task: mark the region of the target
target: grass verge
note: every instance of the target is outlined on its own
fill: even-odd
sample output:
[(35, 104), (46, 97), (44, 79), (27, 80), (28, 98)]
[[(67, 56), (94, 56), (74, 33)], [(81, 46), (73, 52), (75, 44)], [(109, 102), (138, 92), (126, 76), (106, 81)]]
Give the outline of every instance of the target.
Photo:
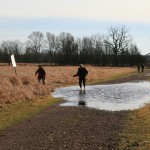
[(120, 133), (120, 140), (119, 149), (122, 150), (150, 150), (150, 104), (147, 104), (146, 106), (142, 108), (137, 110), (131, 111), (129, 113), (125, 119), (124, 125), (122, 130)]
[(54, 104), (58, 103), (60, 100), (49, 97), (45, 98), (47, 99), (42, 99), (34, 101), (25, 101), (17, 102), (13, 104), (10, 104), (3, 108), (0, 108), (0, 130), (4, 129), (8, 127), (21, 121), (31, 117), (32, 116), (36, 114), (37, 114), (43, 110), (47, 107)]
[(136, 71), (131, 71), (133, 72), (124, 73), (113, 75), (107, 78), (103, 78), (96, 80), (95, 80), (91, 82), (86, 83), (89, 85), (93, 85), (98, 84), (109, 81), (111, 81), (119, 79), (125, 78), (131, 75), (136, 74), (137, 74)]

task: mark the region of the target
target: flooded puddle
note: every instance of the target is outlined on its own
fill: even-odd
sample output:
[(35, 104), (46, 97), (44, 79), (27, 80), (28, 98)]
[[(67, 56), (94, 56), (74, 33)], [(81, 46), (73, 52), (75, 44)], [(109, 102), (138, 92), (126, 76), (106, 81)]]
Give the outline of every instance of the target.
[(116, 111), (125, 110), (130, 110), (139, 108), (143, 106), (147, 103), (150, 103), (150, 82), (139, 82), (137, 83), (124, 83), (120, 84), (102, 85), (86, 86), (86, 91), (82, 91), (82, 93), (79, 89), (79, 86), (73, 86), (61, 88), (56, 89), (54, 93), (53, 92), (53, 97), (58, 98), (62, 98), (67, 101), (60, 106), (79, 106), (83, 105), (87, 107), (94, 108), (102, 110)]

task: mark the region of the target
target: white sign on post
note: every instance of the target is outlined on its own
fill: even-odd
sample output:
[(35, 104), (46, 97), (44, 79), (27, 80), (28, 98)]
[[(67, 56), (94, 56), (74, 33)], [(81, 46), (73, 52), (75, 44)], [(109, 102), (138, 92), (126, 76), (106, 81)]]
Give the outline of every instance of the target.
[(16, 64), (14, 55), (11, 55), (11, 59), (13, 67), (16, 67)]
[(14, 55), (11, 55), (11, 59), (13, 67), (14, 67), (15, 73), (17, 76), (16, 68), (15, 70), (16, 64)]

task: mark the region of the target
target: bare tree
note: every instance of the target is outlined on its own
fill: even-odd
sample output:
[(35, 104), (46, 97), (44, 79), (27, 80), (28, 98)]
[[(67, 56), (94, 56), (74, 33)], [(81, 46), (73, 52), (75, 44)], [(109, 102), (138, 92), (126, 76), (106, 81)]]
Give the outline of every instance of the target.
[(128, 51), (129, 51), (130, 56), (130, 60), (128, 61), (130, 61), (130, 65), (133, 66), (138, 64), (139, 63), (143, 63), (144, 61), (144, 57), (140, 56), (140, 53), (137, 46), (135, 44), (131, 44), (131, 45)]
[(2, 41), (1, 46), (1, 62), (6, 62), (10, 64), (10, 54), (12, 54), (11, 47), (12, 42), (10, 41)]
[(12, 43), (14, 42), (10, 41), (2, 41), (1, 45), (1, 49), (4, 54), (8, 54), (8, 55), (13, 53), (13, 48)]
[(55, 45), (56, 41), (55, 43), (56, 39), (56, 36), (53, 34), (49, 32), (47, 32), (46, 35), (46, 43), (47, 41), (49, 51), (51, 52), (55, 50)]
[(58, 36), (55, 36), (55, 34), (48, 32), (46, 34), (46, 42), (48, 47), (49, 53), (49, 55), (50, 59), (49, 57), (50, 62), (52, 62), (54, 58), (53, 59), (54, 54), (58, 51), (60, 45)]
[(125, 26), (121, 26), (123, 27), (110, 27), (109, 32), (109, 34), (105, 40), (105, 43), (111, 47), (113, 51), (115, 60), (115, 65), (118, 66), (118, 53), (125, 49), (126, 48), (130, 45), (132, 40), (130, 36), (127, 34), (128, 32)]
[(20, 54), (23, 52), (23, 44), (18, 40), (16, 40), (12, 42), (12, 46), (13, 54), (19, 55)]
[(70, 63), (72, 60), (71, 61), (72, 57), (72, 54), (74, 42), (74, 37), (69, 33), (61, 32), (59, 36), (59, 38), (60, 48), (63, 60), (63, 63), (66, 64)]
[(18, 40), (14, 40), (16, 41), (2, 41), (1, 46), (1, 56), (3, 56), (3, 60), (2, 58), (1, 61), (8, 62), (10, 63), (10, 56), (11, 54), (15, 54), (16, 56), (21, 54), (23, 48), (22, 47), (22, 43)]
[(29, 40), (27, 42), (29, 43), (27, 44), (31, 46), (28, 46), (32, 49), (35, 54), (40, 53), (43, 46), (44, 46), (45, 42), (43, 33), (39, 31), (35, 31), (31, 33), (28, 37)]
[(99, 65), (103, 65), (104, 61), (103, 63), (104, 55), (103, 45), (102, 36), (100, 34), (96, 34), (92, 36), (91, 35), (92, 47), (92, 53), (90, 54), (91, 56), (90, 57), (94, 56), (93, 57), (92, 63), (95, 64)]

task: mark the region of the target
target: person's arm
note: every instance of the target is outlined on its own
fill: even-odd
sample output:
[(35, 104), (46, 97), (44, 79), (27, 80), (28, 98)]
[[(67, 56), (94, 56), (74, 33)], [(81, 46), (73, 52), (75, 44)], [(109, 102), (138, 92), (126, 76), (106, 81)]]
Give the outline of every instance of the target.
[(79, 76), (79, 68), (77, 74), (73, 75), (73, 77)]
[(73, 77), (74, 77), (78, 76), (78, 72), (77, 74), (73, 75)]
[(46, 76), (46, 73), (44, 69), (44, 76)]
[(87, 76), (88, 72), (86, 69), (86, 74)]
[(36, 73), (35, 71), (35, 77), (36, 75), (39, 71), (39, 69), (37, 69)]
[(84, 68), (85, 73), (85, 77), (88, 73), (88, 70), (87, 72), (86, 68)]
[(75, 74), (75, 75), (72, 76), (74, 77), (79, 76), (77, 75), (79, 74)]

